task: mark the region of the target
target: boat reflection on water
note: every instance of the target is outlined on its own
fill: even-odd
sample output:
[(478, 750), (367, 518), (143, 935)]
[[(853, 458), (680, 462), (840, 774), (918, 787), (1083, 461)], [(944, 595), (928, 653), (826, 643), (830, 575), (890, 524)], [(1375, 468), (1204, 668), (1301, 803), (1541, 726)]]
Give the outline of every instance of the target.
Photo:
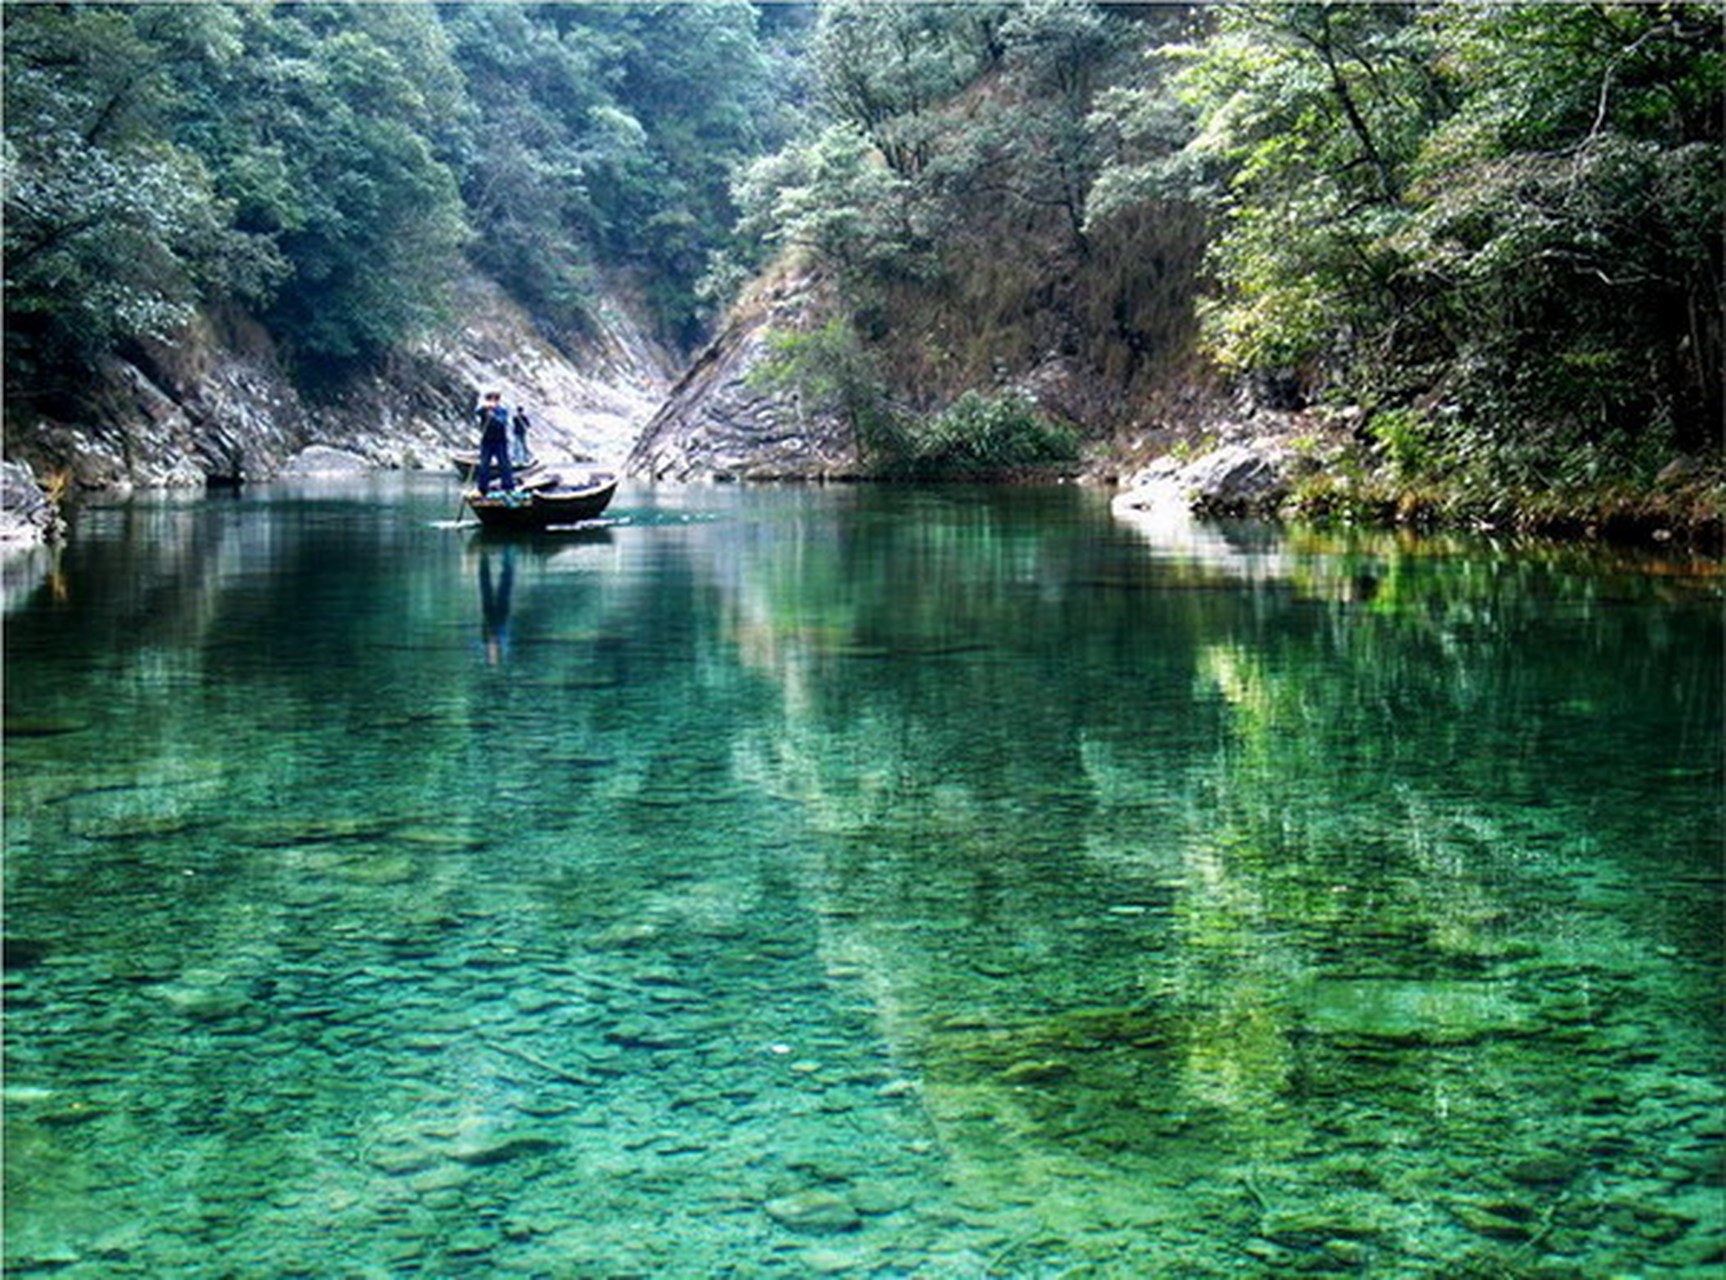
[(512, 642), (511, 619), (519, 559), (527, 557), (532, 576), (583, 574), (602, 566), (614, 545), (611, 522), (591, 521), (575, 526), (538, 531), (478, 530), (471, 545), (478, 555), (477, 575), (482, 625), (481, 646), (487, 667), (507, 666), (511, 655)]

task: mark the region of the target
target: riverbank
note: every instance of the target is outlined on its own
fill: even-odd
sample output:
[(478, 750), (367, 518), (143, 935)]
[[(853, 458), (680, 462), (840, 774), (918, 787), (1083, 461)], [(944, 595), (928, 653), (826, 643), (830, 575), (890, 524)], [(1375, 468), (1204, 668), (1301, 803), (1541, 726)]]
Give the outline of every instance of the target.
[[(1588, 489), (1519, 490), (1509, 486), (1497, 491), (1400, 484), (1376, 473), (1369, 451), (1340, 447), (1322, 464), (1293, 451), (1282, 441), (1258, 439), (1192, 455), (1186, 452), (1167, 454), (1123, 483), (1092, 474), (1091, 479), (1119, 485), (1118, 505), (1139, 511), (1170, 502), (1198, 515), (1279, 518), (1323, 525), (1491, 532), (1573, 541), (1602, 541), (1626, 546), (1674, 547), (1712, 558), (1726, 558), (1726, 467), (1685, 458), (1663, 470), (1651, 486), (1617, 482)], [(64, 506), (25, 465), (7, 463), (0, 519), (0, 550), (26, 548), (62, 538), (68, 523)]]
[(1508, 485), (1494, 491), (1391, 484), (1368, 475), (1318, 477), (1296, 493), (1292, 513), (1304, 519), (1387, 526), (1408, 525), (1426, 529), (1462, 529), (1503, 532), (1568, 540), (1592, 540), (1641, 545), (1678, 545), (1715, 557), (1726, 555), (1726, 478), (1719, 467), (1684, 458), (1670, 476), (1664, 471), (1649, 486), (1623, 481), (1582, 488), (1541, 490)]
[(1675, 545), (1716, 558), (1726, 555), (1726, 458), (1678, 456), (1643, 478), (1617, 474), (1597, 460), (1595, 469), (1609, 477), (1586, 483), (1506, 478), (1464, 470), (1415, 477), (1394, 465), (1382, 446), (1367, 437), (1348, 416), (1301, 412), (1255, 412), (1230, 421), (1206, 420), (1199, 429), (1167, 429), (1148, 450), (1155, 456), (1134, 469), (1111, 472), (1106, 463), (1090, 471), (1121, 485), (1120, 505), (1142, 509), (1173, 501), (1200, 515), (1275, 518), (1327, 525), (1483, 532), (1643, 546)]

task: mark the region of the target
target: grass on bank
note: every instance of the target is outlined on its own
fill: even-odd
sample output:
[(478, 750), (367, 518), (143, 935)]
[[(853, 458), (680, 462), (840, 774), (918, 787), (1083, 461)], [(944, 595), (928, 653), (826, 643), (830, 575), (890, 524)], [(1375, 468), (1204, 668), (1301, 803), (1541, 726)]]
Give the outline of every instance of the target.
[(1629, 542), (1681, 542), (1712, 555), (1726, 555), (1726, 457), (1679, 455), (1660, 465), (1630, 462), (1612, 448), (1587, 442), (1521, 459), (1461, 459), (1449, 454), (1410, 460), (1379, 439), (1354, 443), (1296, 480), (1284, 514), (1313, 522), (1500, 531), (1572, 538), (1596, 537)]

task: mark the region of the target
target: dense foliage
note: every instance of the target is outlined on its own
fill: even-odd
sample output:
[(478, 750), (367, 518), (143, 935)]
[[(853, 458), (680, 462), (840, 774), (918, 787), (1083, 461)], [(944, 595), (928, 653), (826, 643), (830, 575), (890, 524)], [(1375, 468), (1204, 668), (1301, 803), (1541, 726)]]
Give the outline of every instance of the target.
[(5, 5), (5, 351), (9, 393), (40, 396), (133, 337), (171, 333), (197, 307), (239, 303), (309, 368), (374, 360), (445, 312), (462, 257), (505, 285), (553, 336), (583, 329), (602, 273), (626, 273), (674, 344), (695, 343), (714, 307), (781, 253), (817, 263), (842, 301), (833, 326), (784, 349), (784, 373), (850, 415), (867, 452), (914, 465), (979, 406), (1039, 405), (1098, 434), (1140, 432), (1212, 369), (1279, 407), (1348, 406), (1384, 477), (1525, 490), (1650, 477), (1675, 456), (1711, 450), (1722, 418), (1725, 18), (1710, 4), (1115, 4), (1049, 0), (957, 4), (830, 0), (819, 4), (199, 4)]
[(896, 373), (891, 392), (929, 409), (1058, 356), (1078, 363), (1133, 404), (1193, 347), (1271, 406), (1350, 405), (1404, 485), (1438, 476), (1502, 490), (1649, 478), (1677, 454), (1711, 447), (1722, 416), (1722, 12), (1708, 5), (1517, 4), (1117, 6), (1061, 0), (955, 7), (834, 1), (823, 6), (813, 54), (825, 116), (791, 145), (753, 167), (739, 189), (747, 227), (759, 241), (811, 253), (840, 279), (854, 325)]
[(13, 394), (44, 395), (129, 338), (171, 335), (195, 307), (236, 303), (260, 316), (305, 369), (374, 359), (446, 312), (463, 253), (520, 297), (552, 333), (582, 328), (596, 269), (621, 268), (640, 278), (668, 339), (692, 341), (701, 315), (696, 283), (731, 226), (730, 169), (776, 140), (786, 86), (753, 7), (745, 4), (511, 5), (209, 3), (194, 5), (9, 5), (5, 7), (5, 218), (7, 381)]
[(921, 480), (1000, 478), (1048, 464), (1071, 464), (1079, 455), (1080, 438), (1070, 425), (1052, 420), (1025, 394), (1013, 390), (991, 393), (968, 389), (938, 413), (917, 415), (895, 405), (877, 353), (862, 342), (852, 326), (840, 316), (813, 330), (772, 335), (770, 356), (753, 369), (750, 382), (762, 390), (789, 398), (803, 410), (839, 415), (852, 426), (864, 467), (873, 476)]
[[(1069, 429), (1051, 419), (1129, 416), (1136, 395), (1191, 347), (1191, 292), (1199, 226), (1187, 201), (1157, 201), (1096, 231), (1086, 225), (1086, 201), (1108, 155), (1109, 130), (1092, 119), (1102, 91), (1146, 79), (1144, 51), (1181, 30), (1185, 6), (1100, 6), (1068, 0), (942, 5), (832, 0), (822, 5), (812, 44), (816, 109), (801, 136), (748, 169), (737, 189), (747, 245), (808, 256), (837, 280), (847, 328), (888, 375), (875, 381), (886, 402), (872, 404), (852, 393), (843, 401), (863, 444), (879, 469), (973, 473), (1074, 456)], [(1023, 384), (1036, 370), (1076, 368), (1082, 380), (1114, 388), (1100, 413), (1041, 408), (1035, 430), (982, 430), (977, 424), (1031, 413)], [(954, 427), (962, 421), (992, 443), (955, 445)]]
[(1205, 302), (1206, 342), (1225, 367), (1272, 380), (1297, 396), (1324, 394), (1365, 404), (1392, 459), (1410, 474), (1476, 471), (1497, 483), (1592, 482), (1602, 473), (1652, 472), (1679, 451), (1700, 449), (1715, 438), (1722, 409), (1722, 94), (1726, 87), (1721, 11), (1701, 5), (1299, 5), (1225, 8), (1207, 39), (1163, 53), (1178, 64), (1171, 92), (1192, 115), (1192, 137), (1159, 176), (1205, 189), (1218, 214), (1209, 258), (1219, 289)]

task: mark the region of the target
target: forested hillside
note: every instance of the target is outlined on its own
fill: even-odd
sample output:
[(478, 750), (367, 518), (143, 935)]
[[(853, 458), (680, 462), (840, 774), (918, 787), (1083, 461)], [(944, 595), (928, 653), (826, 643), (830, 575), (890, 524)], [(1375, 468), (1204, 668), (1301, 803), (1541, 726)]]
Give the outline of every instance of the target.
[(376, 360), (447, 312), (464, 257), (508, 287), (552, 333), (585, 325), (596, 266), (627, 268), (649, 299), (664, 336), (688, 343), (704, 315), (695, 285), (731, 224), (728, 184), (733, 166), (779, 141), (789, 123), (779, 97), (786, 80), (749, 5), (206, 5), (6, 5), (5, 10), (6, 364), (8, 392), (31, 400), (73, 382), (97, 353), (141, 336), (171, 337), (196, 306), (232, 302), (255, 312), (308, 376)]
[(259, 318), (308, 384), (376, 364), (446, 315), (459, 272), (474, 268), (500, 282), (554, 339), (592, 324), (596, 272), (624, 273), (667, 342), (692, 352), (743, 285), (792, 261), (829, 281), (826, 323), (782, 338), (763, 384), (846, 419), (878, 470), (978, 474), (1031, 462), (1158, 448), (1203, 426), (1193, 404), (1237, 394), (1341, 428), (1361, 450), (1307, 492), (1308, 506), (1355, 514), (1414, 508), (1485, 514), (1556, 502), (1638, 502), (1682, 474), (1684, 501), (1716, 498), (1723, 361), (1721, 108), (1726, 72), (1721, 10), (1708, 4), (1143, 5), (1054, 0), (956, 5), (833, 0), (820, 4), (6, 5), (5, 298), (7, 422), (81, 386), (94, 359), (146, 337), (170, 338), (195, 310), (226, 306)]
[(893, 448), (903, 448), (904, 406), (927, 413), (1006, 382), (1000, 374), (1060, 366), (1093, 390), (1091, 427), (1117, 430), (1168, 412), (1169, 394), (1214, 370), (1271, 407), (1331, 409), (1368, 450), (1309, 489), (1307, 501), (1351, 514), (1422, 505), (1487, 516), (1549, 503), (1634, 501), (1679, 459), (1718, 448), (1722, 408), (1722, 11), (1702, 5), (1114, 5), (884, 6), (858, 2), (825, 4), (812, 53), (827, 121), (751, 171), (742, 187), (747, 229), (820, 258), (841, 279), (850, 307), (825, 334), (788, 347), (787, 358)]

